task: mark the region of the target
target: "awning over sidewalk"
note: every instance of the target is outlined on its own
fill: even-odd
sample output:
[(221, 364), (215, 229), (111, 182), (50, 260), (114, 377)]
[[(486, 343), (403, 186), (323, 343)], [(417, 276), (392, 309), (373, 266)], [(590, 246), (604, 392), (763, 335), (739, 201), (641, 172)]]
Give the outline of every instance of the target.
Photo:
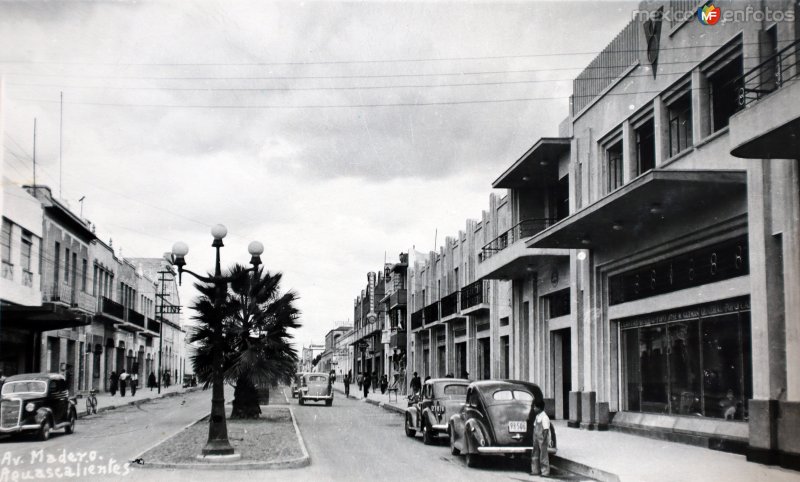
[(71, 328), (76, 327), (90, 325), (92, 321), (91, 316), (80, 313), (60, 304), (52, 303), (46, 303), (41, 306), (20, 306), (6, 305), (2, 306), (0, 317), (2, 325), (33, 332), (39, 332)]
[(569, 151), (571, 139), (564, 137), (542, 138), (492, 183), (492, 187), (497, 189), (504, 188), (513, 189), (517, 188), (528, 187), (533, 184), (539, 184), (556, 181), (558, 176), (558, 157)]
[(745, 171), (652, 170), (605, 197), (534, 236), (525, 243), (528, 248), (560, 248), (589, 249), (606, 246), (611, 246), (638, 236), (649, 237), (662, 226), (667, 218), (695, 217), (695, 213), (734, 199), (743, 199), (746, 195), (746, 175)]

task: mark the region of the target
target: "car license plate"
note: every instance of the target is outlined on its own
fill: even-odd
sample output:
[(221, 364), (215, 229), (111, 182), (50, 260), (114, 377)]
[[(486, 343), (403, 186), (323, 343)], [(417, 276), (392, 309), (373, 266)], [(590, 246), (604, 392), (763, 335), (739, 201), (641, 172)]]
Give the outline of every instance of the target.
[(508, 428), (509, 432), (526, 432), (527, 430), (527, 422), (523, 421), (512, 421), (508, 422)]

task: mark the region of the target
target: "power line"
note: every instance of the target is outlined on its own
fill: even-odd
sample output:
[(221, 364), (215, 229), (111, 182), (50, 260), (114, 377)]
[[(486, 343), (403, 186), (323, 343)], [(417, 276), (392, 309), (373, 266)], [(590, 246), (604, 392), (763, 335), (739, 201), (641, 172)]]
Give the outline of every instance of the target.
[[(278, 66), (282, 65), (291, 66), (324, 65), (362, 64), (440, 62), (486, 60), (504, 60), (526, 58), (556, 57), (598, 55), (603, 53), (604, 49), (597, 51), (587, 51), (517, 54), (480, 56), (446, 57), (379, 59), (360, 59), (309, 61), (272, 61), (250, 62), (107, 62), (85, 61), (43, 60), (0, 60), (0, 63), (13, 64), (42, 65), (70, 65), (83, 66), (87, 65), (139, 67), (196, 67), (245, 66)], [(703, 48), (718, 48), (724, 44), (702, 45), (695, 45), (677, 46), (671, 47), (661, 46), (658, 51), (685, 50)], [(648, 51), (644, 49), (615, 49), (613, 53), (627, 53), (632, 52), (643, 53)], [(758, 42), (750, 42), (743, 45), (758, 44)]]

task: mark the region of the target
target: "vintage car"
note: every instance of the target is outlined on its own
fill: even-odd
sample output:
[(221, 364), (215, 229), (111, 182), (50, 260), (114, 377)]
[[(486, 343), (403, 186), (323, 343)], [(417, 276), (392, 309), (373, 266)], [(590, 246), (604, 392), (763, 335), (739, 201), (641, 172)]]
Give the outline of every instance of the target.
[[(466, 456), (467, 466), (472, 467), (477, 465), (481, 456), (529, 456), (532, 450), (533, 418), (531, 411), (534, 400), (543, 400), (540, 388), (532, 383), (516, 381), (485, 380), (472, 382), (467, 389), (466, 402), (459, 412), (450, 417), (448, 428), (452, 455), (462, 454)], [(555, 428), (551, 424), (551, 440), (549, 452), (554, 454), (556, 450)]]
[(52, 430), (63, 429), (68, 435), (74, 432), (77, 415), (75, 400), (69, 397), (66, 380), (63, 375), (40, 373), (38, 374), (19, 374), (7, 378), (0, 393), (0, 434), (35, 433), (40, 440), (47, 440)]
[(302, 379), (303, 373), (298, 371), (293, 378), (290, 386), (292, 398), (297, 398), (299, 394), (300, 390), (299, 389), (302, 383)]
[(301, 384), (299, 390), (299, 404), (303, 406), (306, 401), (324, 401), (327, 406), (331, 406), (333, 402), (334, 394), (332, 387), (332, 383), (329, 375), (322, 373), (303, 373), (301, 379)]
[(469, 380), (449, 378), (428, 379), (422, 387), (421, 394), (417, 397), (409, 399), (409, 405), (405, 414), (405, 434), (409, 437), (414, 437), (417, 431), (422, 433), (423, 442), (427, 445), (433, 444), (436, 438), (441, 434), (447, 434), (448, 421), (451, 415), (459, 411), (464, 404)]

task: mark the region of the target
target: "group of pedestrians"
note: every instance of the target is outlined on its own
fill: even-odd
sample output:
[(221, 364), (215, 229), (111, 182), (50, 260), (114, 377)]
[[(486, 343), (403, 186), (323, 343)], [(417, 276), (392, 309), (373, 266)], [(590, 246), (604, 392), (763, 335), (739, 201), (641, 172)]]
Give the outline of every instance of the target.
[[(136, 392), (139, 387), (139, 379), (138, 374), (134, 371), (128, 373), (125, 368), (118, 374), (114, 371), (111, 372), (109, 379), (109, 390), (112, 396), (116, 395), (117, 391), (119, 391), (121, 397), (125, 397), (128, 389), (130, 389), (131, 396), (135, 396)], [(158, 386), (154, 372), (151, 372), (148, 377), (147, 384), (151, 391)]]

